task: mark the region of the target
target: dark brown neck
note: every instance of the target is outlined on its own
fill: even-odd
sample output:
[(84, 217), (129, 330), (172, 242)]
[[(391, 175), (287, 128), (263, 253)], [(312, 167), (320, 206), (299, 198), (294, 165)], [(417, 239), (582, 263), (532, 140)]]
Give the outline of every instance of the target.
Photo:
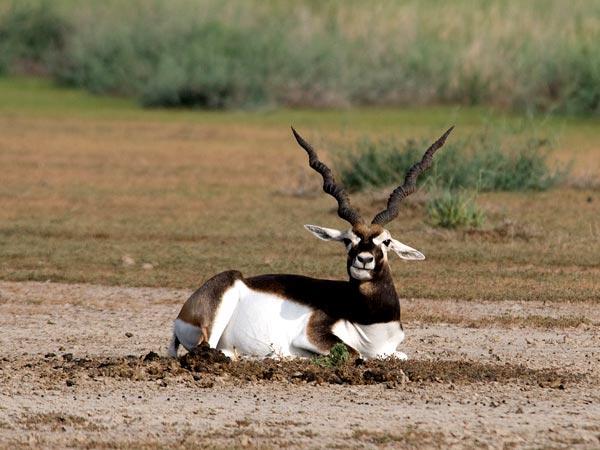
[(357, 291), (369, 314), (374, 318), (390, 317), (390, 313), (394, 318), (394, 320), (400, 320), (400, 304), (395, 287), (389, 266), (388, 264), (384, 264), (380, 271), (370, 280), (366, 280), (362, 281), (350, 278), (349, 283), (353, 289)]

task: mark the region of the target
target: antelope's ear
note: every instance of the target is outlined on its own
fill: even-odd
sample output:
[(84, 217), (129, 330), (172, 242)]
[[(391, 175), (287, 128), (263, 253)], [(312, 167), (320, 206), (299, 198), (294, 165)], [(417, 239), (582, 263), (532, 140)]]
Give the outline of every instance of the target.
[(346, 237), (346, 233), (338, 230), (312, 225), (304, 225), (305, 228), (319, 239), (327, 241), (343, 241)]
[(425, 256), (421, 252), (402, 243), (394, 239), (390, 239), (390, 243), (388, 249), (395, 252), (401, 259), (410, 260), (424, 260)]

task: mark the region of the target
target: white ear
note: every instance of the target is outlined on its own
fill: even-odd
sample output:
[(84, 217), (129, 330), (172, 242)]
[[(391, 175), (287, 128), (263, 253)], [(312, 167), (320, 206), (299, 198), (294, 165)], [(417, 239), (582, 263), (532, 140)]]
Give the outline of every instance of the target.
[(425, 256), (421, 252), (406, 245), (394, 239), (390, 239), (391, 242), (388, 248), (396, 253), (401, 259), (410, 260), (424, 260)]
[(307, 230), (320, 239), (327, 241), (341, 241), (346, 237), (346, 233), (338, 230), (312, 225), (303, 225)]

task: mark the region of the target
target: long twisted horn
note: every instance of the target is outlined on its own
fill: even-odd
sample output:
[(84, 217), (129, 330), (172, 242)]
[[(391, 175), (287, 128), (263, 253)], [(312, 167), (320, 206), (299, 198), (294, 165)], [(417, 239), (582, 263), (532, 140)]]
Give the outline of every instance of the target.
[(409, 170), (405, 178), (404, 184), (395, 189), (389, 197), (386, 209), (378, 213), (371, 222), (373, 224), (385, 225), (395, 219), (399, 213), (399, 206), (402, 200), (416, 190), (416, 181), (419, 175), (431, 167), (433, 155), (438, 149), (444, 145), (446, 139), (455, 126), (452, 126), (436, 141), (431, 145), (425, 153), (421, 161), (413, 165)]
[(307, 153), (309, 157), (309, 166), (322, 175), (323, 179), (323, 191), (334, 197), (338, 203), (338, 208), (337, 212), (339, 217), (347, 221), (353, 226), (364, 222), (358, 211), (351, 206), (347, 193), (342, 187), (337, 185), (334, 177), (330, 169), (318, 159), (316, 152), (313, 149), (296, 131), (292, 126), (291, 128), (294, 136), (298, 143)]

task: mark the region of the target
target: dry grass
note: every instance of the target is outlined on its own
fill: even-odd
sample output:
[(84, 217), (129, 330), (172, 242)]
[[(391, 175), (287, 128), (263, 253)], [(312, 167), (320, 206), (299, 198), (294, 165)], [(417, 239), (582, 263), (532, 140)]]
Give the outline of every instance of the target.
[(594, 326), (600, 326), (600, 323), (594, 323), (587, 318), (582, 316), (570, 317), (562, 317), (556, 318), (538, 315), (518, 316), (504, 315), (506, 316), (495, 316), (472, 319), (459, 316), (427, 314), (418, 314), (413, 317), (412, 315), (404, 314), (403, 321), (416, 321), (429, 324), (442, 323), (464, 326), (471, 328), (488, 328), (493, 327), (516, 328), (539, 328), (551, 330), (559, 330), (587, 325)]
[[(144, 286), (193, 287), (218, 271), (235, 267), (248, 275), (270, 272), (287, 272), (326, 277), (345, 278), (344, 249), (312, 239), (301, 227), (306, 222), (332, 227), (346, 226), (333, 213), (334, 201), (325, 195), (297, 195), (289, 190), (291, 168), (298, 168), (303, 177), (317, 177), (306, 168), (306, 159), (281, 121), (292, 120), (307, 137), (321, 147), (324, 141), (347, 139), (351, 132), (338, 133), (344, 116), (351, 124), (360, 122), (360, 112), (338, 113), (342, 118), (332, 119), (332, 113), (274, 113), (259, 121), (260, 115), (194, 114), (163, 116), (141, 112), (134, 118), (78, 118), (76, 112), (62, 112), (56, 120), (46, 111), (34, 117), (1, 111), (0, 256), (0, 278), (12, 280), (46, 280)], [(423, 251), (429, 259), (421, 263), (391, 263), (401, 297), (475, 299), (599, 300), (600, 290), (597, 281), (600, 274), (600, 218), (598, 214), (600, 195), (596, 189), (563, 188), (541, 193), (487, 194), (480, 197), (480, 203), (488, 212), (488, 228), (482, 232), (440, 232), (425, 225), (423, 210), (407, 207), (389, 228), (397, 238)], [(575, 158), (575, 174), (599, 164), (598, 135), (584, 123), (580, 137), (577, 126), (566, 123), (557, 160)], [(399, 130), (406, 137), (436, 136), (441, 113), (436, 112), (433, 126), (420, 111), (421, 122)], [(385, 195), (361, 194), (353, 197), (354, 203), (368, 216), (383, 207)], [(392, 131), (394, 113), (381, 112), (382, 122), (371, 127), (378, 134)], [(477, 126), (469, 111), (453, 118), (467, 130)], [(368, 129), (376, 116), (367, 110), (361, 130)], [(580, 150), (572, 152), (570, 135)]]
[(107, 428), (89, 422), (86, 418), (67, 414), (57, 413), (34, 413), (32, 414), (24, 415), (18, 422), (19, 428), (23, 428), (29, 430), (49, 430), (56, 431), (60, 430), (65, 431), (76, 429), (80, 429), (92, 431), (99, 431)]

